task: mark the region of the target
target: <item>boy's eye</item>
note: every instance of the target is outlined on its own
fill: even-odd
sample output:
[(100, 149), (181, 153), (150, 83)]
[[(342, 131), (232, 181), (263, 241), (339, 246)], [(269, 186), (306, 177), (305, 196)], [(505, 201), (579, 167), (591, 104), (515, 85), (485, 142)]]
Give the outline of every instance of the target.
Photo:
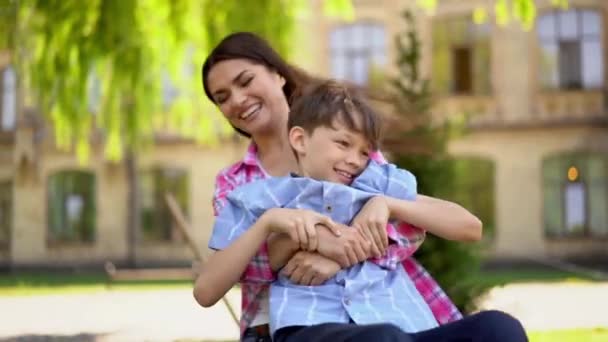
[(348, 147), (349, 145), (349, 143), (345, 140), (336, 140), (336, 144), (337, 142), (340, 146), (344, 147)]

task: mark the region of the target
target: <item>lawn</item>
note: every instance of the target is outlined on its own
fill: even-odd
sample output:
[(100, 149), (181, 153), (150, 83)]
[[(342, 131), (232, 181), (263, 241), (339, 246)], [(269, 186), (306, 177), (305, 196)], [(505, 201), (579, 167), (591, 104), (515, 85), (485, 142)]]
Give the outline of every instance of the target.
[(529, 334), (530, 342), (553, 342), (557, 341), (562, 342), (604, 342), (608, 341), (608, 328), (598, 328), (594, 329), (587, 329), (565, 330), (558, 331), (536, 332), (530, 332)]
[(547, 268), (535, 267), (514, 267), (516, 268), (504, 269), (484, 270), (480, 272), (474, 281), (479, 284), (486, 285), (490, 287), (503, 285), (511, 283), (536, 282), (542, 282), (546, 283), (551, 282), (576, 282), (595, 281), (592, 278), (579, 274)]
[(192, 287), (192, 281), (170, 280), (119, 281), (108, 284), (105, 273), (68, 273), (64, 272), (60, 273), (42, 272), (20, 272), (16, 273), (0, 273), (0, 296), (23, 295), (53, 294), (62, 293), (76, 293), (106, 291), (111, 289), (140, 291), (145, 290), (151, 290)]
[[(0, 273), (0, 296), (63, 293), (74, 293), (104, 291), (111, 289), (130, 290), (140, 291), (145, 290), (154, 290), (166, 288), (184, 288), (193, 286), (191, 281), (158, 280), (134, 281), (123, 281), (113, 282), (109, 288), (105, 273), (81, 272), (67, 273), (69, 272), (54, 273), (48, 272), (28, 272)], [(591, 281), (591, 279), (572, 273), (543, 268), (523, 268), (519, 267), (510, 269), (488, 270), (483, 270), (474, 281), (478, 284), (491, 287), (518, 282), (551, 282), (574, 281)]]

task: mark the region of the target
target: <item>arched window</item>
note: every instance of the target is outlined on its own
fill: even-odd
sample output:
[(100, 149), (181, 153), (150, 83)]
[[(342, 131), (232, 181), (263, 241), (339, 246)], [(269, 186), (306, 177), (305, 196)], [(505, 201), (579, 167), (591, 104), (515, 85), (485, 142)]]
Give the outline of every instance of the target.
[(549, 157), (543, 163), (544, 222), (546, 235), (551, 236), (608, 236), (608, 157), (599, 154), (579, 153), (572, 153)]
[(387, 62), (387, 51), (386, 34), (383, 25), (366, 22), (360, 22), (351, 24), (340, 26), (332, 30), (329, 41), (330, 45), (331, 72), (332, 77), (339, 79), (346, 80), (362, 85), (367, 83), (370, 79), (370, 72), (375, 68), (383, 68)]
[(182, 241), (182, 236), (179, 231), (168, 207), (165, 200), (165, 194), (170, 193), (174, 196), (177, 202), (186, 215), (188, 215), (190, 200), (190, 181), (186, 170), (175, 168), (162, 168), (158, 167), (140, 172), (140, 187), (142, 203), (141, 216), (142, 240), (150, 242), (161, 242)]
[(567, 11), (559, 10), (549, 12), (540, 16), (537, 21), (537, 33), (540, 44), (540, 74), (542, 87), (557, 89), (600, 89), (603, 85), (603, 49), (602, 38), (603, 26), (601, 13), (595, 10), (587, 9), (572, 9)]
[(50, 176), (48, 180), (48, 240), (50, 243), (73, 242), (93, 242), (95, 238), (96, 212), (96, 198), (95, 175), (90, 172), (70, 170), (71, 171), (60, 171)]

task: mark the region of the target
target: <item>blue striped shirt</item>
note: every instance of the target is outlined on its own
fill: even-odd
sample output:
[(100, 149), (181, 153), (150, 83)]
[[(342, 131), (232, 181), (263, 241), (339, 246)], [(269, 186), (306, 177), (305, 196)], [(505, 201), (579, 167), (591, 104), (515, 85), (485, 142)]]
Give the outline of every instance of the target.
[[(270, 286), (270, 323), (272, 332), (284, 327), (299, 325), (312, 325), (324, 323), (353, 321), (358, 324), (391, 323), (410, 333), (437, 327), (437, 321), (402, 266), (392, 269), (386, 269), (367, 261), (341, 271), (321, 286), (303, 286), (294, 284), (287, 278), (281, 275)], [(382, 195), (409, 200), (416, 199), (416, 180), (412, 174), (391, 164), (381, 165), (372, 161), (350, 186), (302, 177), (284, 177), (261, 180), (241, 186), (228, 195), (226, 205), (216, 220), (209, 245), (212, 249), (223, 249), (245, 232), (267, 209), (277, 207), (307, 209), (325, 214), (337, 222), (348, 225), (367, 201), (374, 196)]]

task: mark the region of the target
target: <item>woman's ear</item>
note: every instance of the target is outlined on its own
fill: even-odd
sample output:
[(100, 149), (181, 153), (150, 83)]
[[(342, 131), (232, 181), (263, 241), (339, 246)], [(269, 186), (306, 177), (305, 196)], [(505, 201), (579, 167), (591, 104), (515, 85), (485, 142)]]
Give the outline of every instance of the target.
[(281, 75), (277, 73), (281, 87), (285, 86), (286, 82), (286, 79)]
[(306, 132), (302, 127), (298, 126), (293, 126), (290, 130), (288, 135), (290, 144), (293, 149), (299, 158), (306, 155), (306, 150), (307, 140), (308, 136)]

